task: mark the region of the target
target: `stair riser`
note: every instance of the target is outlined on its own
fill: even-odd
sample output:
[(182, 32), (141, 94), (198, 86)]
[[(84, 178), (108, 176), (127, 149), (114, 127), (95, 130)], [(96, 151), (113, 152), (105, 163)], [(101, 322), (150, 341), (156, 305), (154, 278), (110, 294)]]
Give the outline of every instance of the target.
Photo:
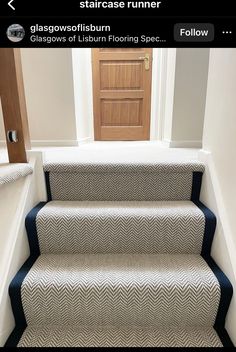
[(100, 201), (120, 201), (125, 200), (132, 201), (136, 200), (140, 201), (144, 200), (148, 201), (157, 200), (190, 200), (192, 195), (193, 176), (193, 172), (181, 173), (99, 173), (56, 173), (50, 172), (48, 176), (48, 188), (49, 198), (55, 200), (83, 200)]
[(140, 290), (133, 288), (123, 293), (118, 289), (106, 289), (90, 288), (89, 290), (76, 288), (72, 294), (68, 292), (69, 288), (65, 288), (49, 289), (42, 293), (32, 291), (27, 295), (23, 289), (22, 293), (24, 301), (32, 299), (38, 303), (32, 307), (28, 302), (25, 308), (26, 317), (28, 324), (37, 325), (53, 325), (102, 326), (111, 325), (120, 326), (124, 325), (151, 326), (189, 326), (193, 325), (200, 326), (214, 325), (214, 320), (216, 316), (219, 299), (219, 292), (209, 296), (207, 291), (201, 291), (189, 290), (187, 295), (179, 290), (162, 289), (157, 287), (147, 287)]
[(109, 209), (109, 202), (96, 207), (92, 207), (89, 202), (72, 207), (70, 202), (62, 205), (55, 202), (55, 207), (52, 202), (41, 210), (36, 219), (39, 244), (41, 253), (196, 253), (201, 253), (205, 227), (205, 218), (203, 212), (196, 206), (192, 203), (183, 203), (182, 207), (177, 203), (168, 205), (163, 203), (163, 208), (158, 208), (156, 203), (145, 204), (143, 208), (133, 205), (118, 203), (117, 207), (112, 203)]

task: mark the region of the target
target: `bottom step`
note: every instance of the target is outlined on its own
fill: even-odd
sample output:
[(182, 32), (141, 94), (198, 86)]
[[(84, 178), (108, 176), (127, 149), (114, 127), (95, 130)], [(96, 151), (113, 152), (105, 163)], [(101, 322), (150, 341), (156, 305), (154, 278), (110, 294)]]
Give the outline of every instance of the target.
[(85, 329), (70, 327), (47, 327), (41, 328), (37, 327), (27, 327), (17, 347), (222, 347), (222, 344), (215, 330), (211, 327), (207, 328), (187, 329), (169, 328), (165, 330), (160, 330), (153, 328), (127, 328), (122, 329), (116, 328)]

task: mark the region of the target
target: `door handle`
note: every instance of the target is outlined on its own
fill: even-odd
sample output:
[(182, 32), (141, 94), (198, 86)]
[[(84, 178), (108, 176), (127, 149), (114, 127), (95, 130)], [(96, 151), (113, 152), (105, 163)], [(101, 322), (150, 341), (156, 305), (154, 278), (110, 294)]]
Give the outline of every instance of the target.
[(8, 131), (7, 132), (7, 139), (9, 143), (16, 143), (18, 142), (18, 138), (17, 131), (15, 130), (10, 130)]
[(145, 56), (141, 57), (139, 57), (140, 60), (144, 60), (145, 68), (145, 70), (149, 70), (150, 68), (150, 54), (146, 53)]

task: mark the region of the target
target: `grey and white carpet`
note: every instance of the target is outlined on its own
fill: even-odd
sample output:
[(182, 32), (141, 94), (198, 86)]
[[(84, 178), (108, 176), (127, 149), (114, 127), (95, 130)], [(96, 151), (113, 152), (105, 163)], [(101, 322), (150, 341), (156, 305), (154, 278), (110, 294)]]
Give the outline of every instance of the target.
[(191, 199), (193, 172), (203, 172), (205, 165), (195, 162), (191, 163), (169, 163), (147, 164), (98, 164), (84, 164), (66, 163), (60, 164), (50, 163), (45, 165), (45, 171), (48, 175), (50, 184), (50, 191), (53, 199), (58, 200), (67, 200), (116, 201), (123, 200), (130, 201), (135, 200), (139, 201), (158, 200), (187, 200)]
[(86, 201), (82, 202), (78, 201), (51, 201), (44, 206), (39, 212), (36, 219), (38, 239), (41, 253), (194, 253), (196, 254), (201, 252), (203, 242), (205, 226), (205, 218), (203, 213), (192, 201), (165, 201), (161, 202), (157, 201), (139, 201)]
[(173, 327), (160, 330), (156, 328), (150, 327), (143, 328), (139, 327), (127, 327), (123, 328), (109, 327), (98, 327), (96, 330), (89, 327), (80, 328), (73, 326), (60, 327), (56, 326), (44, 327), (33, 327), (31, 326), (26, 328), (18, 347), (43, 347), (41, 346), (53, 347), (57, 346), (64, 347), (180, 347), (222, 347), (222, 344), (216, 332), (213, 328), (187, 328), (185, 329)]
[(46, 182), (49, 201), (36, 206), (25, 219), (31, 251), (31, 256), (14, 278), (10, 286), (10, 294), (16, 326), (5, 346), (34, 347), (219, 347), (232, 345), (224, 327), (226, 315), (232, 294), (232, 287), (227, 278), (210, 257), (211, 244), (215, 229), (215, 217), (199, 200), (201, 177), (205, 167), (199, 162), (175, 164), (64, 164), (45, 164)]
[(16, 181), (33, 173), (33, 167), (28, 164), (23, 164), (25, 163), (19, 164), (9, 164), (5, 163), (7, 164), (0, 164), (0, 187)]

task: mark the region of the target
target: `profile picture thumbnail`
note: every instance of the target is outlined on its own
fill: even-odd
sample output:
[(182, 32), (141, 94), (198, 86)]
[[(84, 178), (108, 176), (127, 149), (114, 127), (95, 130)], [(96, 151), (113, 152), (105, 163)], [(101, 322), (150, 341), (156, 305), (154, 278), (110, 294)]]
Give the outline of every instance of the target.
[(17, 42), (21, 41), (24, 37), (25, 35), (25, 31), (23, 27), (19, 24), (13, 24), (9, 26), (7, 30), (7, 36), (9, 40), (13, 42)]

